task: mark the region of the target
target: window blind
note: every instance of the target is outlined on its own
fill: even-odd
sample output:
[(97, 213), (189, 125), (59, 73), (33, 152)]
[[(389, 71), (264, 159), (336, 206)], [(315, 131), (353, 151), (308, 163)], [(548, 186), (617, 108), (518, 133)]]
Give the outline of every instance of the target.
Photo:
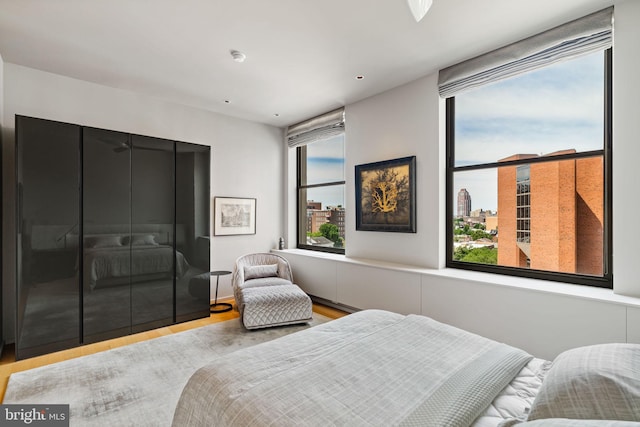
[(287, 140), (288, 146), (292, 148), (320, 140), (324, 140), (343, 133), (345, 125), (344, 112), (344, 107), (288, 127), (287, 132)]
[(439, 72), (439, 95), (444, 98), (454, 96), (467, 90), (511, 77), (567, 59), (609, 48), (612, 44), (613, 7), (608, 8), (498, 49), (444, 69)]

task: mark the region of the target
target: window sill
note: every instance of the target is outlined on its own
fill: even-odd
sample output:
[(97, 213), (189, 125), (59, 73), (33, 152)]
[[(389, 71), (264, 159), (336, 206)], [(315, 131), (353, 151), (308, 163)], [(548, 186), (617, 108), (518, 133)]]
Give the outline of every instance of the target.
[(623, 305), (626, 306), (640, 308), (640, 298), (616, 294), (610, 289), (580, 285), (503, 275), (450, 268), (434, 269), (367, 259), (347, 257), (346, 255), (311, 251), (299, 249), (274, 250), (273, 253), (289, 254), (322, 259), (368, 267), (421, 274), (427, 276), (476, 282), (487, 285), (545, 293)]

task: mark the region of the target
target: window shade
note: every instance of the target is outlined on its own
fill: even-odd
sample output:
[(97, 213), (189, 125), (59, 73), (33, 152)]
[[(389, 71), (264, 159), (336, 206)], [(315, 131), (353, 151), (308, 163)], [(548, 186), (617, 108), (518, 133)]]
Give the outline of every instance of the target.
[(331, 138), (344, 132), (345, 123), (344, 116), (344, 107), (288, 127), (287, 132), (287, 141), (289, 147), (295, 147), (308, 144), (308, 143)]
[(554, 28), (550, 30), (441, 70), (439, 74), (439, 92), (441, 97), (450, 97), (470, 89), (498, 81), (560, 61), (611, 47), (612, 43), (613, 6), (603, 10)]

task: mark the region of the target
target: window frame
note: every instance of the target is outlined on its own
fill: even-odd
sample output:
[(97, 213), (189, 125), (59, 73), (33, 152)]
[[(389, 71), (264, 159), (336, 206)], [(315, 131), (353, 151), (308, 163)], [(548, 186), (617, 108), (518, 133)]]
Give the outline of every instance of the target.
[[(301, 242), (302, 233), (304, 227), (304, 235), (306, 238), (307, 204), (307, 200), (301, 200), (301, 191), (316, 188), (335, 186), (343, 186), (345, 190), (343, 194), (346, 194), (346, 180), (306, 185), (302, 185), (303, 179), (303, 171), (306, 170), (306, 149), (308, 144), (304, 144), (296, 147), (296, 211), (297, 215), (296, 230), (296, 248), (301, 249), (322, 252), (340, 254), (345, 255), (345, 248), (325, 247), (303, 244)], [(346, 211), (346, 196), (343, 205)]]
[[(446, 222), (446, 267), (451, 268), (492, 273), (575, 284), (613, 289), (612, 252), (612, 118), (612, 92), (613, 76), (612, 72), (613, 54), (613, 48), (603, 49), (604, 61), (604, 125), (603, 148), (599, 150), (560, 155), (551, 157), (532, 158), (480, 164), (469, 166), (455, 166), (455, 96), (446, 99)], [(459, 261), (453, 260), (454, 244), (453, 234), (454, 226), (454, 172), (497, 168), (507, 166), (513, 166), (571, 159), (589, 158), (597, 156), (603, 156), (604, 178), (603, 193), (604, 201), (603, 241), (603, 275), (599, 276), (528, 269), (517, 267), (493, 265)]]

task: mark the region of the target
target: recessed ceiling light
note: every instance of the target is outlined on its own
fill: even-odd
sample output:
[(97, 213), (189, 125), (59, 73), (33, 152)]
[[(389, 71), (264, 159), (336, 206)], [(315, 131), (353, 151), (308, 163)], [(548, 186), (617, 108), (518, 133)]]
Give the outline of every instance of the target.
[(239, 51), (235, 50), (231, 50), (230, 53), (234, 61), (237, 62), (242, 63), (246, 59), (246, 55), (243, 53)]
[(356, 80), (362, 80), (364, 79), (364, 75), (358, 75), (354, 78), (356, 78)]

